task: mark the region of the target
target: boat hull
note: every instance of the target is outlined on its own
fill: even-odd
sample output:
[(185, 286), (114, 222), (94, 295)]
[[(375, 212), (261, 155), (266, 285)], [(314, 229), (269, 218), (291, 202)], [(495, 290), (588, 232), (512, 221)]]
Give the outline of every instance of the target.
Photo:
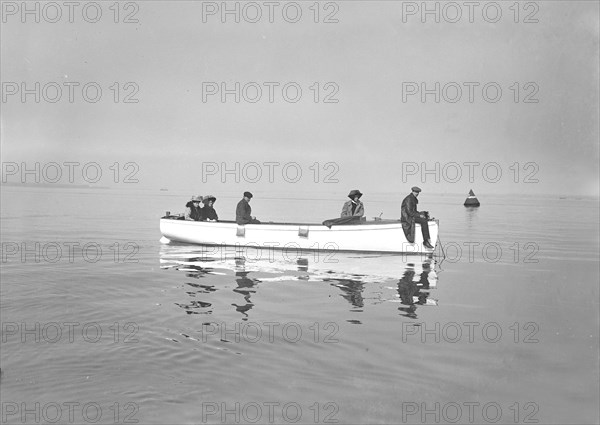
[[(415, 243), (407, 242), (400, 221), (377, 221), (351, 225), (335, 225), (330, 228), (319, 224), (306, 224), (272, 223), (239, 225), (234, 222), (202, 222), (179, 220), (172, 218), (160, 218), (160, 229), (163, 243), (178, 242), (205, 245), (234, 246), (242, 246), (260, 248), (321, 250), (372, 252), (407, 253), (421, 254), (434, 252), (424, 247), (419, 223), (415, 225)], [(438, 231), (438, 222), (433, 220), (428, 222), (432, 245), (437, 241)]]

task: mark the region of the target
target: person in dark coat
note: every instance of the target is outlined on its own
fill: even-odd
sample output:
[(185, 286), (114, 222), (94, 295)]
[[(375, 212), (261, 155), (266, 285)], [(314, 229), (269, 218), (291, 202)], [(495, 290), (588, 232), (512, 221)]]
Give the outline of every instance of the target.
[(237, 224), (241, 225), (246, 224), (260, 224), (260, 221), (256, 219), (256, 217), (251, 216), (251, 208), (249, 204), (250, 201), (253, 196), (251, 192), (244, 192), (243, 198), (238, 203), (236, 209), (236, 220)]
[(185, 220), (192, 221), (202, 221), (203, 217), (202, 212), (202, 208), (199, 206), (202, 201), (202, 196), (193, 196), (191, 201), (187, 202), (185, 216)]
[(349, 217), (362, 217), (364, 214), (364, 207), (363, 203), (359, 200), (363, 194), (358, 190), (352, 190), (347, 196), (351, 199), (344, 203), (340, 218)]
[(417, 198), (422, 189), (416, 186), (411, 188), (412, 192), (407, 196), (406, 196), (402, 202), (401, 209), (401, 222), (406, 236), (409, 242), (414, 243), (414, 227), (415, 223), (420, 224), (423, 238), (423, 245), (429, 249), (433, 249), (430, 240), (427, 215), (426, 213), (417, 211), (418, 198)]
[(218, 221), (218, 216), (216, 211), (213, 206), (216, 201), (216, 196), (208, 195), (203, 198), (204, 207), (202, 208), (202, 212), (203, 220), (210, 221)]

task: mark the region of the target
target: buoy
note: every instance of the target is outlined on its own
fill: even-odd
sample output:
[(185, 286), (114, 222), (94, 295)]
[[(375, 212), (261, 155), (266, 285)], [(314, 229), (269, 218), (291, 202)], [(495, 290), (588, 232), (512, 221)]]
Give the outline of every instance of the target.
[(480, 203), (472, 190), (473, 189), (471, 189), (467, 198), (464, 203), (464, 206), (469, 207), (479, 207), (480, 205)]

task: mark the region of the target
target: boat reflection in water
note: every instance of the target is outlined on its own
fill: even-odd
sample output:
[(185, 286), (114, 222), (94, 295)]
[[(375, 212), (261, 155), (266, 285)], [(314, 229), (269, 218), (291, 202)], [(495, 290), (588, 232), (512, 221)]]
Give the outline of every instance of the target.
[(427, 262), (417, 263), (422, 267), (418, 268), (416, 263), (412, 263), (412, 267), (408, 266), (398, 284), (398, 295), (403, 306), (398, 308), (406, 316), (412, 318), (417, 318), (416, 311), (417, 305), (437, 305), (437, 300), (429, 299), (429, 290), (436, 287), (437, 283), (437, 273), (432, 270), (433, 261)]
[[(244, 316), (242, 320), (247, 320), (248, 316), (246, 312), (250, 310), (254, 305), (251, 301), (251, 294), (256, 293), (256, 286), (259, 281), (248, 278), (249, 272), (241, 271), (236, 271), (235, 274), (236, 278), (235, 280), (238, 286), (233, 291), (242, 295), (245, 303), (244, 305), (231, 304), (236, 308), (236, 310)], [(236, 263), (242, 262), (244, 260), (237, 260)]]
[[(351, 311), (362, 312), (365, 305), (365, 299), (370, 300), (375, 304), (382, 302), (395, 302), (400, 304), (399, 310), (401, 315), (411, 318), (417, 318), (416, 312), (417, 306), (427, 306), (437, 305), (438, 301), (430, 297), (430, 291), (436, 288), (438, 278), (435, 269), (436, 260), (432, 257), (407, 257), (387, 255), (379, 258), (379, 262), (393, 263), (396, 269), (403, 268), (399, 273), (402, 277), (370, 276), (364, 276), (368, 279), (353, 279), (333, 278), (333, 285), (339, 287), (343, 292), (341, 296), (347, 300), (353, 307)], [(381, 285), (373, 287), (367, 283), (372, 283), (373, 277), (381, 283)], [(389, 285), (395, 281), (395, 288)], [(390, 290), (394, 290), (394, 294), (390, 294)]]
[(437, 306), (437, 300), (431, 297), (431, 290), (436, 288), (438, 279), (435, 269), (436, 260), (433, 256), (365, 253), (349, 253), (330, 251), (315, 251), (289, 252), (249, 247), (214, 247), (184, 244), (167, 244), (160, 247), (161, 269), (173, 269), (185, 273), (186, 293), (192, 300), (176, 304), (190, 314), (213, 314), (215, 309), (214, 303), (219, 299), (214, 292), (225, 290), (241, 295), (240, 300), (230, 304), (242, 315), (242, 320), (248, 320), (250, 310), (255, 306), (251, 296), (257, 292), (259, 285), (269, 282), (293, 281), (324, 282), (339, 288), (341, 297), (349, 302), (353, 312), (361, 312), (368, 305), (384, 303), (398, 303), (400, 315), (411, 318), (417, 318), (416, 311), (419, 306)]

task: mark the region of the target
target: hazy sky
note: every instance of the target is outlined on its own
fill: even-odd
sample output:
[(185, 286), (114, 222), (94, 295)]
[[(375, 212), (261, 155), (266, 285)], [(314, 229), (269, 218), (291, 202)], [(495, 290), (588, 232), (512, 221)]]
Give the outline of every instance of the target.
[[(6, 181), (20, 181), (20, 174), (6, 162), (46, 165), (50, 161), (97, 162), (104, 176), (97, 184), (111, 185), (115, 174), (110, 165), (119, 162), (119, 181), (132, 172), (141, 187), (181, 189), (202, 193), (236, 190), (305, 192), (392, 191), (406, 192), (415, 184), (430, 192), (475, 193), (573, 194), (598, 195), (599, 129), (599, 2), (556, 1), (479, 3), (471, 11), (461, 2), (428, 2), (428, 7), (439, 10), (439, 23), (434, 14), (422, 15), (422, 2), (366, 1), (312, 2), (227, 2), (229, 9), (239, 8), (239, 24), (234, 13), (221, 16), (222, 2), (178, 1), (144, 1), (121, 3), (118, 16), (112, 2), (81, 2), (71, 11), (61, 3), (27, 2), (33, 12), (23, 15), (22, 2), (1, 3), (2, 157)], [(223, 166), (235, 171), (237, 161), (239, 182), (235, 183), (236, 171), (221, 176)], [(221, 82), (231, 91), (222, 102)], [(98, 86), (103, 91), (100, 99), (92, 104)], [(96, 16), (98, 4), (103, 15), (95, 22)], [(339, 182), (325, 184), (327, 175)], [(73, 102), (69, 102), (69, 86), (73, 91)], [(423, 165), (432, 172), (423, 177)], [(128, 161), (137, 166), (122, 169)], [(430, 90), (423, 100), (421, 89)], [(22, 89), (31, 90), (22, 99)], [(35, 22), (38, 6), (40, 23)]]

